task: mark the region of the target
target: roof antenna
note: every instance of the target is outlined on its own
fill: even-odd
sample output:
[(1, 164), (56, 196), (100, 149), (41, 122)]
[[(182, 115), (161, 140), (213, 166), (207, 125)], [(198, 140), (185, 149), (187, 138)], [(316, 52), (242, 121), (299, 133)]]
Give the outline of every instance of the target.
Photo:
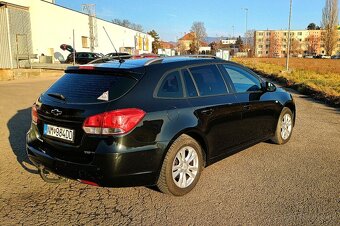
[(119, 63), (124, 63), (125, 61), (125, 60), (121, 58), (116, 49), (111, 39), (106, 30), (104, 26), (103, 27), (103, 28), (105, 32), (113, 47), (119, 59)]

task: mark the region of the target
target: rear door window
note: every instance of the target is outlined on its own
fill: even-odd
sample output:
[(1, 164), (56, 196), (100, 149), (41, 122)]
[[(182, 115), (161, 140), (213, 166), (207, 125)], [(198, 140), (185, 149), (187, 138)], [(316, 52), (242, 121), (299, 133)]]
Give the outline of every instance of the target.
[(52, 94), (60, 94), (64, 96), (67, 103), (96, 103), (113, 100), (119, 98), (129, 90), (135, 85), (137, 81), (131, 77), (125, 76), (106, 75), (94, 74), (85, 74), (67, 73), (51, 86), (45, 93), (45, 95)]
[(216, 65), (204, 65), (206, 66), (201, 66), (190, 68), (190, 71), (197, 86), (200, 96), (206, 96), (213, 95), (226, 94), (228, 91), (225, 83), (221, 75), (221, 74)]
[(169, 98), (179, 98), (183, 97), (183, 88), (179, 72), (178, 71), (174, 71), (166, 75), (166, 76), (162, 81), (161, 85), (159, 87), (157, 95), (158, 97)]

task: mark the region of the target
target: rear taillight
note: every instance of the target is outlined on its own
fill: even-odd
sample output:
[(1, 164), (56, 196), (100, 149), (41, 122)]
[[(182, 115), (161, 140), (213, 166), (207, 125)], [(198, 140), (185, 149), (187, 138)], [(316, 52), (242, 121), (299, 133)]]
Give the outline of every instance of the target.
[(37, 107), (35, 103), (32, 107), (31, 115), (32, 117), (32, 122), (36, 124), (38, 123), (38, 118)]
[(89, 117), (84, 121), (83, 128), (84, 131), (89, 134), (108, 135), (120, 135), (125, 134), (129, 132), (134, 129), (137, 125), (143, 118), (145, 116), (145, 112), (143, 110), (132, 108), (126, 109), (116, 110), (95, 115)]

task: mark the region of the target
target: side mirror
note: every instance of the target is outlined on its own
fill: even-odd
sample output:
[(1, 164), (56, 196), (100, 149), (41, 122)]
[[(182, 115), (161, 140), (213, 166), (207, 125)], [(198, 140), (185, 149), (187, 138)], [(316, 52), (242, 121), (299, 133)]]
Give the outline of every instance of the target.
[(276, 91), (276, 87), (273, 83), (269, 82), (266, 81), (264, 84), (264, 91), (267, 92), (272, 92)]

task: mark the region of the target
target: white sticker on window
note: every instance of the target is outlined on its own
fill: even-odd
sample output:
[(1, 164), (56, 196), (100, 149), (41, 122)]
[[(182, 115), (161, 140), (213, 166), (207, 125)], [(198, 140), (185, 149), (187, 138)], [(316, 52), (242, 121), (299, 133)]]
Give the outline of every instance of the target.
[(102, 100), (107, 101), (109, 100), (109, 91), (105, 91), (102, 95), (97, 98), (98, 100)]

